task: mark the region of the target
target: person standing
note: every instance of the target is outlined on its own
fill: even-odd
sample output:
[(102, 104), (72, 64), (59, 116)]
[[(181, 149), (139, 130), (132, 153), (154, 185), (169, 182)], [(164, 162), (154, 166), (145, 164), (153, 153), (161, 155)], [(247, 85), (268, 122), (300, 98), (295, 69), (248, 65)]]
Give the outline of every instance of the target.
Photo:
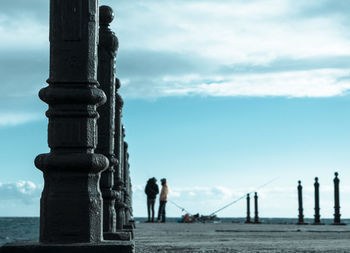
[(165, 223), (166, 219), (166, 214), (165, 210), (167, 201), (168, 189), (167, 182), (165, 178), (163, 178), (162, 180), (161, 178), (161, 183), (162, 187), (159, 199), (160, 200), (158, 214), (158, 222), (160, 222)]
[(157, 184), (156, 183), (157, 179), (153, 177), (148, 180), (145, 188), (145, 192), (147, 196), (147, 204), (148, 218), (147, 222), (154, 222), (154, 208), (156, 197), (159, 192), (159, 189)]

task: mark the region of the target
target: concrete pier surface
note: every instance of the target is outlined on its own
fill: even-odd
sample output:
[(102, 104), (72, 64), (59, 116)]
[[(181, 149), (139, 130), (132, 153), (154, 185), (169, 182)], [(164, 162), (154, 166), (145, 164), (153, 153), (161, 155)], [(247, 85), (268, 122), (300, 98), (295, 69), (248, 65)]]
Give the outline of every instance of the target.
[(135, 236), (136, 252), (142, 253), (155, 252), (191, 252), (195, 253), (200, 252), (204, 253), (231, 252), (248, 252), (271, 253), (280, 252), (287, 253), (301, 252), (305, 253), (316, 252), (350, 252), (350, 226), (338, 226), (326, 225), (322, 226), (308, 225), (274, 224), (239, 224), (233, 223), (211, 224), (193, 223), (195, 224), (171, 223), (140, 223), (136, 225)]

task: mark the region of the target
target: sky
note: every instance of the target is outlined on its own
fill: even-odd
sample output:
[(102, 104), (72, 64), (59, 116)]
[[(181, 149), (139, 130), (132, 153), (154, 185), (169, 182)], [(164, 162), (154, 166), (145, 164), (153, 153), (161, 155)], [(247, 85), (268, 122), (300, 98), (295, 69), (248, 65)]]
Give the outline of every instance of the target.
[[(122, 84), (120, 92), (124, 99), (123, 121), (126, 128), (126, 139), (129, 144), (134, 216), (146, 216), (145, 184), (149, 177), (168, 178), (170, 191), (168, 199), (192, 213), (209, 214), (250, 192), (257, 190), (259, 197), (259, 216), (264, 217), (297, 217), (297, 181), (302, 180), (305, 217), (313, 218), (313, 182), (317, 175), (320, 183), (321, 218), (333, 218), (333, 181), (335, 171), (339, 172), (341, 213), (343, 218), (350, 218), (350, 38), (350, 2), (346, 0), (219, 0), (215, 1), (203, 0), (146, 0), (99, 0), (100, 4), (110, 5), (116, 13), (112, 27), (119, 39), (119, 49), (117, 59), (117, 74)], [(39, 216), (39, 201), (43, 183), (42, 173), (34, 167), (34, 159), (38, 154), (48, 152), (46, 104), (39, 100), (37, 92), (47, 85), (49, 58), (48, 23), (48, 0), (5, 0), (0, 3), (0, 154), (0, 216)], [(219, 217), (245, 217), (245, 201), (242, 200), (218, 213)], [(168, 201), (167, 214), (175, 218), (184, 213)], [(259, 186), (276, 179), (264, 187)]]

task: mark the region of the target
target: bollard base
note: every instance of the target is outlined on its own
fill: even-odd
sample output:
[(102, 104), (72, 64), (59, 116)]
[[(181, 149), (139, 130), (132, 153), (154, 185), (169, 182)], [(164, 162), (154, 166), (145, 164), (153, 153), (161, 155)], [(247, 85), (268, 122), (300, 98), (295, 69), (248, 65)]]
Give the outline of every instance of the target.
[(0, 253), (68, 253), (108, 253), (112, 252), (125, 253), (135, 253), (135, 247), (133, 241), (103, 241), (99, 243), (86, 243), (64, 244), (45, 244), (33, 241), (16, 241), (18, 242), (8, 243), (0, 247)]
[(130, 241), (132, 240), (132, 236), (130, 232), (128, 231), (117, 231), (119, 232), (109, 233), (103, 233), (103, 239), (109, 242), (110, 241)]
[(296, 223), (296, 225), (308, 225), (308, 223), (303, 222), (300, 222)]
[(333, 223), (330, 225), (336, 225), (345, 226), (346, 224), (341, 222), (339, 223)]
[(310, 225), (326, 225), (323, 223), (319, 222), (315, 222)]

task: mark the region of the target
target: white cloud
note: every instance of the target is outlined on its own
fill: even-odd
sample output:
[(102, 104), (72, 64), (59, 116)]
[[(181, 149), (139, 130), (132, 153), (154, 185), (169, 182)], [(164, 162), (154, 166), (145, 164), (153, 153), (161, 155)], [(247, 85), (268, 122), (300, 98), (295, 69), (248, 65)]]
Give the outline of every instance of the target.
[(2, 205), (6, 201), (16, 202), (19, 201), (25, 204), (31, 204), (35, 203), (39, 204), (39, 199), (41, 195), (42, 189), (42, 185), (38, 185), (30, 181), (25, 181), (21, 180), (13, 183), (0, 183), (0, 202)]
[(3, 126), (10, 126), (22, 124), (32, 121), (38, 120), (43, 118), (42, 115), (35, 113), (20, 113), (15, 112), (11, 113), (0, 113), (0, 127)]
[[(121, 91), (124, 96), (138, 98), (153, 97), (199, 95), (212, 96), (280, 96), (303, 97), (328, 97), (346, 94), (349, 86), (350, 79), (339, 81), (342, 76), (349, 76), (350, 68), (347, 62), (326, 69), (314, 63), (314, 68), (304, 68), (302, 64), (295, 70), (295, 65), (286, 67), (278, 73), (268, 73), (254, 70), (254, 67), (263, 67), (283, 59), (292, 62), (299, 59), (311, 59), (320, 58), (320, 62), (327, 62), (327, 57), (350, 56), (350, 32), (348, 28), (350, 21), (345, 8), (333, 8), (333, 12), (325, 13), (329, 8), (330, 1), (317, 1), (297, 2), (290, 0), (215, 1), (137, 1), (133, 2), (104, 0), (100, 4), (110, 4), (116, 11), (116, 20), (111, 24), (120, 41), (120, 56), (124, 51), (140, 52), (151, 52), (147, 55), (131, 55), (136, 59), (132, 63), (145, 63), (138, 68), (128, 62), (126, 57), (117, 60), (121, 70), (118, 74), (124, 86)], [(38, 2), (24, 13), (12, 8), (13, 15), (0, 11), (0, 51), (33, 50), (48, 51), (48, 23), (47, 14), (39, 16), (47, 10), (47, 1)], [(2, 78), (19, 84), (28, 82), (21, 80), (36, 73), (40, 75), (34, 80), (46, 80), (47, 73), (24, 68), (23, 75), (17, 76), (12, 73)], [(253, 67), (250, 72), (243, 75), (234, 71), (220, 72), (222, 67), (236, 67), (244, 64)], [(198, 64), (181, 67), (186, 62), (192, 62), (193, 58), (201, 59)], [(160, 65), (153, 62), (162, 60), (156, 57), (159, 52), (165, 52), (163, 61)], [(181, 55), (181, 61), (168, 65), (163, 63), (170, 62), (177, 55)], [(18, 65), (29, 63), (19, 60)], [(167, 73), (167, 68), (172, 68), (172, 73)], [(154, 61), (145, 62), (144, 57)], [(204, 80), (211, 80), (210, 85)], [(147, 74), (145, 70), (152, 70)]]
[(21, 51), (24, 50), (28, 50), (43, 49), (48, 48), (49, 43), (48, 38), (48, 27), (45, 23), (43, 24), (34, 19), (30, 16), (11, 16), (5, 15), (0, 13), (0, 50), (10, 50), (17, 49)]

